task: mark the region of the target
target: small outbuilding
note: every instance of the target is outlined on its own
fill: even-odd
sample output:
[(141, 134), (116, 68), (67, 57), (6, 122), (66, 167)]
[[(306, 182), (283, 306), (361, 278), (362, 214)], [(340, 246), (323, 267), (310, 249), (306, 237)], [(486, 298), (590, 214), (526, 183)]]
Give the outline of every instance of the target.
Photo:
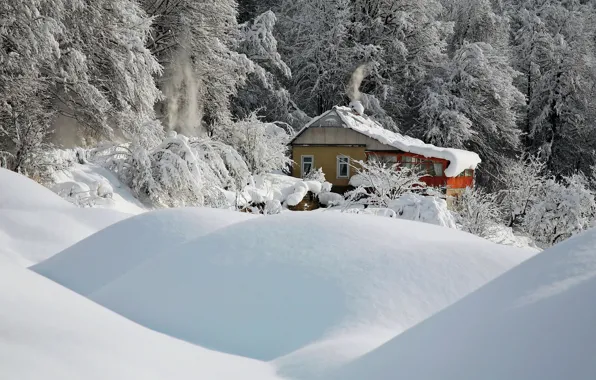
[(310, 171), (321, 167), (326, 176), (326, 180), (332, 184), (334, 192), (342, 192), (349, 188), (350, 178), (356, 173), (353, 166), (355, 161), (365, 161), (374, 157), (382, 156), (384, 162), (399, 163), (406, 167), (416, 167), (421, 169), (428, 175), (421, 179), (429, 186), (444, 189), (447, 196), (456, 196), (467, 187), (474, 187), (474, 172), (481, 160), (477, 153), (458, 149), (439, 147), (429, 144), (417, 139), (387, 130), (378, 123), (365, 115), (361, 104), (357, 102), (348, 107), (337, 106), (310, 121), (290, 142), (294, 164), (292, 174), (296, 177), (303, 177)]

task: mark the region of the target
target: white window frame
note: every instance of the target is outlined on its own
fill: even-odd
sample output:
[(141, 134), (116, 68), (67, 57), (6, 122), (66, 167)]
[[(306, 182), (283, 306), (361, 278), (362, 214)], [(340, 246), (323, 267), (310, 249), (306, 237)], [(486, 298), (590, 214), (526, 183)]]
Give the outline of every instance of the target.
[(314, 155), (302, 155), (301, 158), (301, 177), (303, 178), (309, 173), (305, 173), (304, 168), (305, 160), (303, 159), (307, 158), (310, 158), (310, 164), (311, 166), (310, 171), (314, 170)]
[[(338, 155), (336, 158), (336, 178), (341, 179), (345, 179), (350, 178), (350, 157), (346, 155)], [(342, 164), (346, 164), (347, 166), (347, 175), (345, 176), (341, 176), (340, 165)], [(347, 162), (343, 163), (340, 162), (340, 159), (347, 159)]]

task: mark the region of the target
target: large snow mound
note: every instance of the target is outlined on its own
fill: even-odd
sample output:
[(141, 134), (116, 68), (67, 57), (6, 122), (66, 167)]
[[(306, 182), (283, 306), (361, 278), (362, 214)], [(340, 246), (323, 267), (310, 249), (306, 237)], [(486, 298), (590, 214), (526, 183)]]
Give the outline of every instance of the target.
[(0, 378), (26, 380), (129, 380), (133, 379), (154, 380), (172, 379), (181, 380), (211, 379), (226, 380), (279, 380), (272, 365), (248, 359), (215, 352), (174, 339), (142, 327), (31, 271), (8, 262), (0, 254)]
[[(216, 350), (264, 360), (280, 359), (276, 362), (282, 373), (298, 377), (336, 365), (372, 349), (462, 297), (528, 257), (528, 253), (514, 248), (499, 246), (465, 233), (430, 225), (395, 219), (335, 213), (284, 213), (233, 224), (173, 249), (133, 269), (89, 296), (93, 300), (149, 328)], [(323, 360), (322, 368), (309, 367), (315, 360)], [(340, 341), (358, 341), (352, 345), (340, 345)]]
[(126, 218), (130, 215), (111, 210), (99, 209), (78, 208), (64, 200), (45, 187), (19, 174), (0, 168), (0, 250), (3, 255), (10, 256), (12, 260), (23, 266), (27, 266), (43, 260), (101, 229), (116, 222)]
[(383, 346), (342, 369), (332, 378), (344, 380), (376, 379), (449, 380), (500, 380), (504, 379), (547, 380), (571, 379), (578, 380), (592, 380), (596, 371), (596, 301), (596, 230), (591, 230), (551, 248), (513, 269), (494, 281), (433, 317), (409, 330)]
[(226, 210), (203, 208), (184, 208), (182, 209), (168, 209), (144, 213), (112, 225), (81, 241), (52, 257), (32, 267), (33, 270), (83, 295), (90, 294), (146, 261), (159, 254), (169, 252), (178, 245), (234, 223), (255, 218), (253, 215)]

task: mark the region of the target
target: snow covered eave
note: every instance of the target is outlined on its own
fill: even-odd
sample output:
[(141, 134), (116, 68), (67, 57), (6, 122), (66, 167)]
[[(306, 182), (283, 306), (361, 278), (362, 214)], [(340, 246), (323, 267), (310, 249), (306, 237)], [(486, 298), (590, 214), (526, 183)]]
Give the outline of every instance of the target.
[(334, 107), (346, 127), (365, 135), (382, 143), (393, 147), (405, 152), (416, 154), (429, 158), (440, 158), (450, 162), (444, 173), (448, 177), (456, 177), (467, 169), (476, 169), (481, 162), (480, 157), (474, 152), (459, 149), (438, 147), (431, 144), (427, 144), (420, 140), (384, 129), (381, 125), (368, 117), (354, 114), (350, 108), (346, 107)]

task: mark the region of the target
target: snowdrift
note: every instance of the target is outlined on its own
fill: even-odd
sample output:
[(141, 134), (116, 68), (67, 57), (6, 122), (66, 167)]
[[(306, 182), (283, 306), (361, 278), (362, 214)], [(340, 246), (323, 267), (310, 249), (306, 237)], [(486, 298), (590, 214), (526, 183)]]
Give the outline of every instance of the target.
[(0, 254), (0, 378), (26, 380), (107, 380), (129, 380), (133, 379), (154, 380), (172, 379), (181, 380), (211, 379), (228, 380), (243, 380), (248, 379), (271, 380), (278, 379), (272, 366), (265, 363), (215, 352), (180, 341), (144, 328), (29, 270), (11, 263)]
[[(499, 246), (465, 233), (425, 224), (393, 219), (335, 213), (284, 213), (276, 216), (260, 217), (216, 230), (143, 263), (89, 295), (91, 299), (147, 327), (212, 349), (262, 360), (274, 360), (282, 374), (300, 377), (323, 371), (373, 349), (401, 332), (462, 297), (528, 257), (528, 253), (514, 248)], [(108, 255), (114, 266), (119, 261)]]
[(52, 257), (32, 267), (33, 270), (82, 295), (87, 295), (97, 290), (158, 254), (166, 253), (183, 243), (237, 222), (248, 220), (257, 217), (245, 213), (205, 208), (187, 208), (185, 209), (168, 209), (144, 213), (115, 224), (81, 241)]
[(54, 165), (61, 167), (61, 170), (50, 169), (53, 183), (52, 190), (63, 198), (74, 204), (87, 207), (107, 208), (134, 215), (147, 211), (147, 209), (140, 201), (136, 199), (131, 190), (117, 179), (116, 175), (100, 165), (89, 162), (86, 158), (88, 151), (78, 148), (76, 149), (56, 149), (48, 152)]
[(64, 200), (45, 187), (19, 174), (0, 168), (0, 253), (23, 266), (34, 264), (62, 250), (76, 242), (109, 225), (128, 217), (129, 215), (112, 210), (102, 209), (84, 209), (78, 208)]
[(593, 379), (596, 372), (596, 295), (596, 230), (591, 230), (547, 250), (510, 271), (466, 298), (402, 334), (378, 349), (345, 367), (329, 378), (345, 380), (375, 379), (380, 380), (407, 379), (484, 380), (521, 379), (559, 380), (564, 379), (584, 380)]

